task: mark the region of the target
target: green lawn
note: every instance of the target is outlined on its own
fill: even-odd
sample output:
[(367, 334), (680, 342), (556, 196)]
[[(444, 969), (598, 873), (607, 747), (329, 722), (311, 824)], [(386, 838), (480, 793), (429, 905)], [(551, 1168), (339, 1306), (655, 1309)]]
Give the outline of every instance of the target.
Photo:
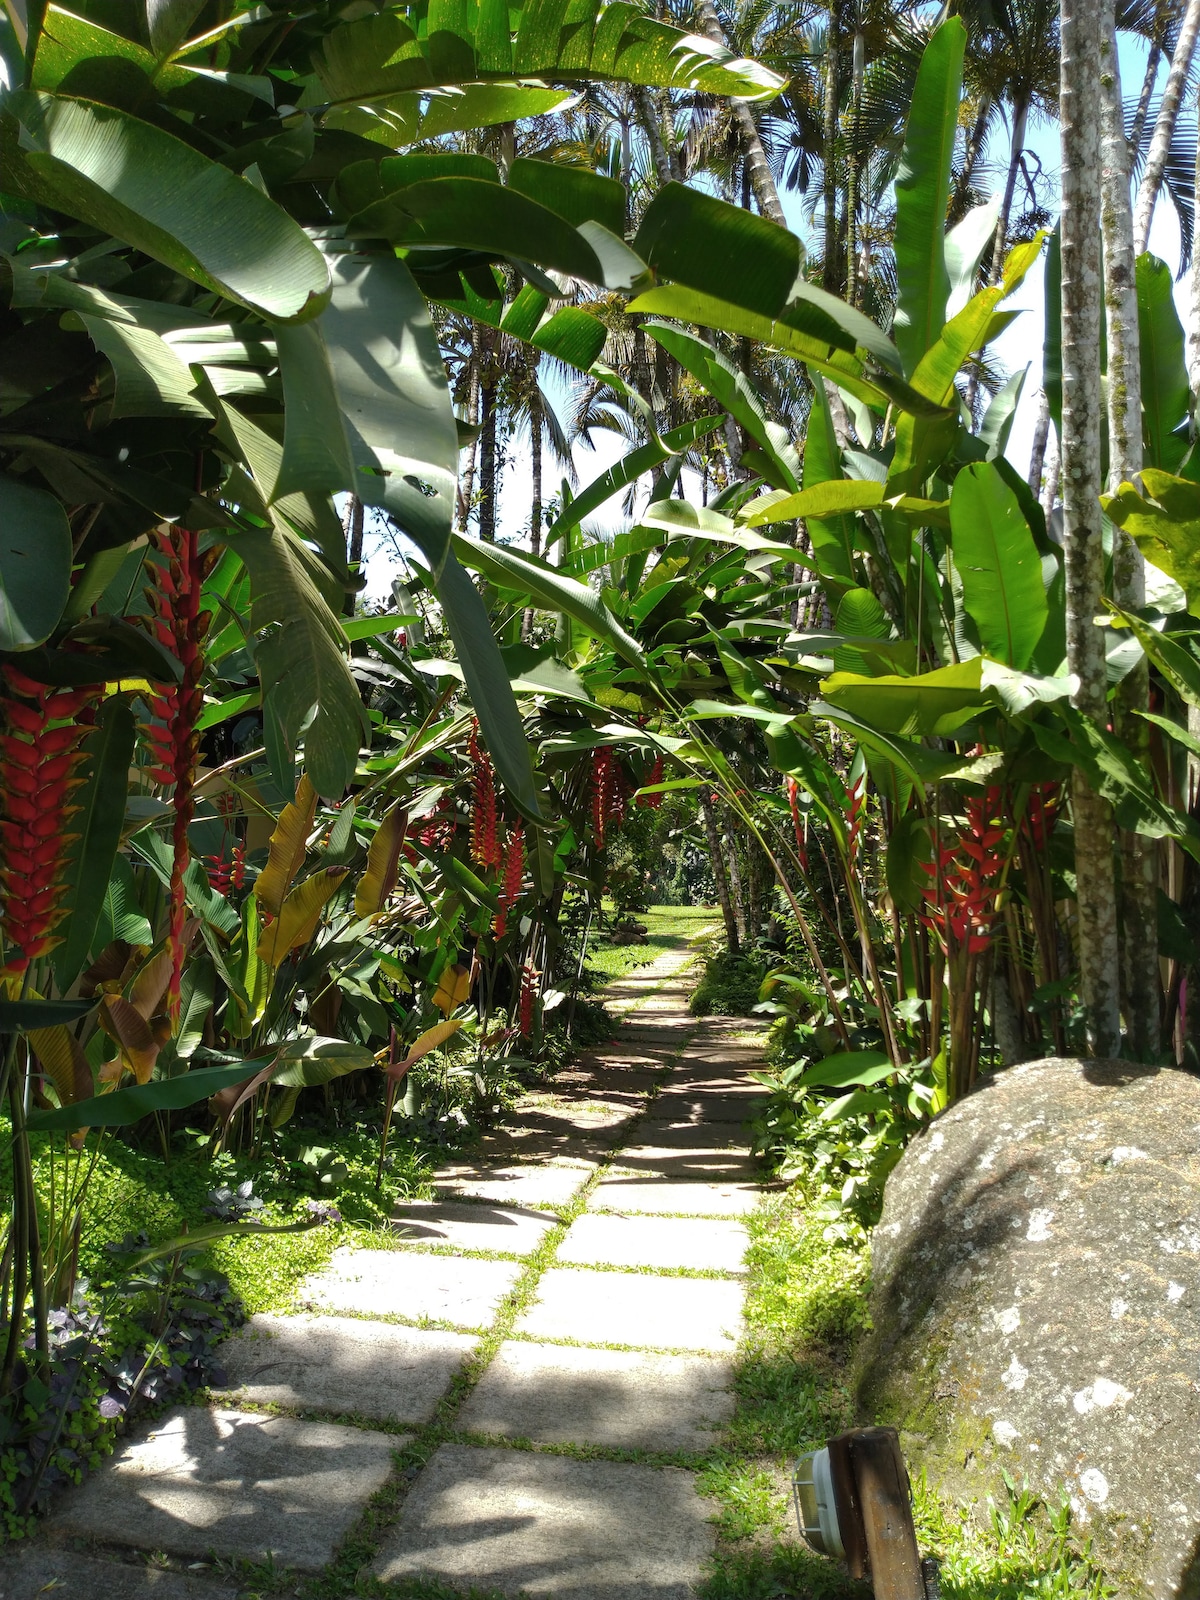
[[(637, 915), (637, 920), (647, 926), (647, 940), (642, 944), (621, 945), (609, 943), (605, 934), (594, 937), (588, 947), (587, 966), (598, 978), (598, 987), (652, 961), (661, 954), (719, 925), (720, 911), (700, 906), (657, 906)], [(611, 905), (605, 908), (611, 913)]]

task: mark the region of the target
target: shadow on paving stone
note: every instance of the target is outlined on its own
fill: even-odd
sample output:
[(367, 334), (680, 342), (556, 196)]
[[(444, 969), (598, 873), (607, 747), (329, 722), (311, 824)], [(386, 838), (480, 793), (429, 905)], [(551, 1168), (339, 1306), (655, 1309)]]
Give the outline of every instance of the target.
[(411, 1328), (353, 1318), (326, 1316), (276, 1316), (259, 1314), (221, 1348), (218, 1358), (228, 1377), (221, 1396), (232, 1404), (278, 1405), (336, 1415), (355, 1413), (374, 1420), (421, 1425), (431, 1420), (441, 1398), (477, 1342), (471, 1335)]
[(436, 1451), (405, 1502), (398, 1522), (367, 1572), (388, 1582), (421, 1576), (559, 1600), (692, 1600), (715, 1541), (707, 1505), (696, 1493), (691, 1475), (682, 1471), (489, 1448), (443, 1445)]
[(484, 1435), (524, 1439), (543, 1444), (573, 1443), (662, 1452), (710, 1450), (716, 1442), (714, 1431), (728, 1420), (734, 1409), (731, 1362), (710, 1356), (614, 1351), (512, 1341), (504, 1344), (457, 1418), (461, 1429)]
[(238, 1589), (200, 1576), (64, 1550), (33, 1547), (0, 1557), (0, 1600), (93, 1600), (236, 1600)]
[(177, 1407), (130, 1441), (79, 1487), (67, 1491), (46, 1523), (49, 1533), (104, 1541), (119, 1537), (130, 1545), (180, 1556), (238, 1558), (315, 1572), (326, 1565), (370, 1498), (390, 1476), (394, 1452), (405, 1444), (404, 1435), (387, 1435), (327, 1423), (193, 1407)]
[(399, 1240), (416, 1246), (444, 1245), (467, 1250), (485, 1250), (517, 1255), (530, 1253), (538, 1248), (545, 1234), (555, 1225), (554, 1219), (543, 1212), (517, 1207), (502, 1207), (486, 1203), (411, 1201), (398, 1206), (393, 1215), (393, 1227)]

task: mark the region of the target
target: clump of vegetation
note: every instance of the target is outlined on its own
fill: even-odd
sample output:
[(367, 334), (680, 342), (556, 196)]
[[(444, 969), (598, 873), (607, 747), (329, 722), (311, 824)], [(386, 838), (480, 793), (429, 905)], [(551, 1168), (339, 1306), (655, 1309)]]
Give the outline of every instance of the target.
[(704, 956), (702, 975), (688, 1003), (693, 1015), (749, 1016), (758, 1005), (760, 988), (767, 971), (766, 960), (757, 952), (734, 953), (726, 949), (710, 945)]

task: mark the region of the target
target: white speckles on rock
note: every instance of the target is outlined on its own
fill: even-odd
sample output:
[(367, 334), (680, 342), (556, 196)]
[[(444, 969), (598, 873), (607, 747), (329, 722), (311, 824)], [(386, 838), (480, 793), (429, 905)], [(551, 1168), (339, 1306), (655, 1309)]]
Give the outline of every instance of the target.
[(1097, 1377), (1094, 1382), (1076, 1393), (1073, 1402), (1075, 1411), (1081, 1415), (1086, 1415), (1096, 1410), (1106, 1410), (1117, 1404), (1124, 1406), (1133, 1397), (1131, 1392), (1119, 1384), (1105, 1377)]
[(1125, 1162), (1149, 1159), (1147, 1152), (1137, 1147), (1118, 1145), (1113, 1148), (1108, 1158), (1108, 1164), (1116, 1166)]
[(1029, 1370), (1019, 1362), (1018, 1357), (1014, 1354), (1008, 1367), (1001, 1377), (1001, 1382), (1007, 1390), (1014, 1392), (1023, 1390), (1029, 1376)]
[(1020, 1436), (1020, 1431), (1010, 1422), (1003, 1420), (998, 1420), (993, 1423), (992, 1433), (995, 1440), (1000, 1446), (1006, 1449), (1011, 1449), (1015, 1442)]
[(1130, 1308), (1129, 1303), (1125, 1300), (1119, 1297), (1113, 1299), (1110, 1306), (1110, 1317), (1114, 1320), (1119, 1320), (1125, 1316)]
[(1100, 1506), (1107, 1501), (1109, 1494), (1109, 1484), (1103, 1472), (1096, 1468), (1088, 1468), (1080, 1476), (1080, 1487), (1085, 1498), (1091, 1505)]
[(994, 1322), (998, 1330), (1005, 1335), (1010, 1335), (1015, 1332), (1022, 1322), (1019, 1307), (1011, 1306), (1002, 1310), (993, 1313)]
[(1054, 1170), (1057, 1175), (1063, 1176), (1076, 1175), (1082, 1170), (1081, 1163), (1073, 1157), (1068, 1157), (1055, 1164)]
[(1028, 1242), (1041, 1242), (1049, 1239), (1052, 1235), (1051, 1225), (1055, 1214), (1053, 1210), (1042, 1208), (1034, 1208), (1030, 1214), (1028, 1228), (1025, 1237)]
[(1176, 1304), (1181, 1300), (1186, 1292), (1185, 1286), (1174, 1281), (1170, 1281), (1168, 1285), (1166, 1297), (1169, 1304)]

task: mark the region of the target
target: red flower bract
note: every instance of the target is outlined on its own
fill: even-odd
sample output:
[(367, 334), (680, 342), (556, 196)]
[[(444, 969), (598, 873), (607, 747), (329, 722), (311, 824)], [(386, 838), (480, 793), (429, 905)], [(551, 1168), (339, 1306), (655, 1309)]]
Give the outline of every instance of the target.
[(76, 720), (95, 703), (100, 690), (93, 686), (63, 692), (38, 684), (12, 666), (4, 666), (0, 710), (11, 733), (0, 739), (0, 772), (5, 818), (0, 827), (4, 855), (0, 875), (4, 888), (3, 931), (12, 948), (5, 971), (20, 978), (31, 962), (48, 953), (58, 942), (52, 931), (62, 916), (62, 868), (75, 835), (68, 833), (69, 819), (77, 809), (68, 803), (80, 780), (74, 775), (80, 758), (76, 745), (88, 727)]
[(499, 909), (494, 920), (494, 931), (497, 937), (503, 936), (507, 927), (507, 913), (520, 897), (522, 891), (524, 875), (524, 846), (522, 825), (519, 820), (510, 832), (504, 859), (503, 880), (499, 898)]
[(489, 756), (478, 742), (478, 723), (472, 727), (468, 748), (473, 768), (473, 806), (471, 822), (471, 856), (479, 865), (490, 868), (500, 867), (502, 860), (497, 823), (497, 809), (494, 772)]

